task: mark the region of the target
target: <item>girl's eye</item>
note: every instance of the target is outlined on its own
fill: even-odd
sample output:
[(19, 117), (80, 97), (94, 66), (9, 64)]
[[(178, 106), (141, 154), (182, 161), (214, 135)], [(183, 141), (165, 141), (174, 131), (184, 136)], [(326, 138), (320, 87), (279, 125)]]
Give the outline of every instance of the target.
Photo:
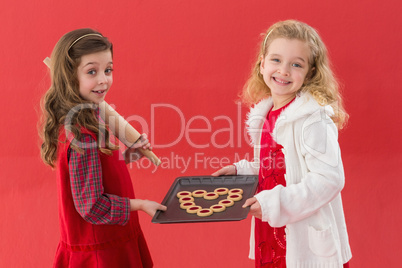
[(272, 59), (271, 60), (271, 61), (276, 62), (280, 62), (280, 60), (275, 58), (274, 58)]
[(105, 71), (105, 73), (109, 74), (113, 72), (113, 68), (107, 68)]
[(88, 74), (92, 75), (96, 74), (96, 71), (94, 70), (90, 70), (89, 69)]
[(301, 64), (295, 63), (292, 65), (295, 67), (301, 68), (303, 66), (299, 65)]

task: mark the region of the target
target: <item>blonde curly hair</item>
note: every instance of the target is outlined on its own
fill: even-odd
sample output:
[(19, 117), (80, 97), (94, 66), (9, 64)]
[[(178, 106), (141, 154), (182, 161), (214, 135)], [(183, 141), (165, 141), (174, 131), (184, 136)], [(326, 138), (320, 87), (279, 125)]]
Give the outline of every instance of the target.
[(342, 97), (340, 93), (339, 85), (330, 67), (330, 63), (326, 47), (316, 30), (304, 23), (294, 20), (287, 20), (278, 22), (272, 25), (263, 36), (265, 38), (261, 42), (260, 49), (258, 53), (256, 62), (253, 68), (250, 76), (245, 85), (241, 94), (242, 101), (250, 106), (257, 103), (264, 98), (271, 96), (271, 91), (264, 81), (260, 70), (261, 60), (267, 55), (269, 47), (273, 40), (278, 38), (295, 39), (303, 41), (308, 44), (310, 49), (309, 70), (304, 83), (299, 92), (309, 92), (321, 106), (329, 105), (333, 108), (335, 113), (332, 119), (338, 126), (339, 130), (344, 127), (348, 119), (348, 115), (345, 110), (343, 104)]

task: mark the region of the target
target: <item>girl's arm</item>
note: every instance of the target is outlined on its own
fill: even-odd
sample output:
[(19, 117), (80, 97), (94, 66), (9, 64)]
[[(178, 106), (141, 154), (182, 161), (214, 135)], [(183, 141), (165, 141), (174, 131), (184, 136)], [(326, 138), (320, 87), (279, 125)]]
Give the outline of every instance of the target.
[(138, 199), (130, 199), (130, 207), (131, 211), (136, 211), (140, 210), (148, 214), (149, 216), (153, 217), (157, 210), (159, 210), (166, 211), (167, 207), (160, 204), (154, 201)]
[(214, 176), (231, 175), (237, 175), (236, 166), (234, 165), (229, 165), (220, 169), (212, 174), (210, 175)]
[(222, 168), (211, 174), (212, 176), (231, 175), (258, 175), (259, 169), (259, 162), (257, 161), (250, 162), (244, 159), (240, 161), (233, 164), (234, 165), (229, 165)]
[(130, 215), (130, 203), (129, 198), (125, 198), (105, 193), (102, 184), (102, 170), (97, 148), (91, 145), (96, 142), (89, 134), (83, 134), (81, 142), (84, 152), (81, 154), (69, 148), (69, 164), (71, 188), (75, 207), (79, 214), (87, 221), (93, 224), (114, 224), (125, 225), (129, 219)]

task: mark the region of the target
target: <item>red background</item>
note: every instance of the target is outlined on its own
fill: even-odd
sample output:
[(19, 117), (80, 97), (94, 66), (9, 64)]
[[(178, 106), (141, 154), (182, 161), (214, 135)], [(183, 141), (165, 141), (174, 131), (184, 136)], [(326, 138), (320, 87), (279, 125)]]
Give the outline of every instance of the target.
[[(173, 141), (180, 135), (182, 126), (178, 112), (170, 108), (156, 108), (153, 119), (151, 106), (157, 104), (169, 104), (179, 109), (188, 128), (208, 128), (207, 121), (211, 123), (210, 131), (188, 134), (192, 143), (205, 144), (207, 148), (194, 148), (185, 137), (169, 148), (155, 148), (155, 152), (165, 161), (173, 155), (190, 160), (190, 167), (186, 170), (177, 165), (160, 168), (153, 173), (153, 167), (146, 169), (130, 168), (137, 197), (161, 201), (175, 178), (180, 176), (210, 174), (219, 167), (216, 163), (195, 161), (196, 154), (204, 160), (208, 157), (225, 158), (234, 161), (235, 153), (242, 157), (252, 151), (243, 135), (246, 107), (239, 109), (235, 102), (254, 62), (259, 36), (274, 22), (291, 18), (306, 22), (317, 29), (328, 46), (335, 71), (344, 87), (345, 104), (351, 116), (348, 127), (339, 134), (347, 180), (343, 194), (344, 206), (353, 254), (352, 267), (399, 267), (401, 252), (400, 232), (402, 144), (399, 138), (401, 131), (401, 118), (397, 109), (402, 96), (400, 83), (401, 67), (401, 12), (400, 1), (393, 0), (383, 1), (320, 1), (316, 0), (262, 1), (219, 0), (121, 1), (27, 1), (2, 1), (0, 12), (1, 59), (2, 63), (1, 79), (0, 186), (0, 267), (51, 267), (59, 237), (55, 173), (40, 161), (36, 128), (39, 100), (49, 85), (49, 77), (42, 60), (51, 53), (53, 47), (62, 34), (77, 28), (90, 27), (98, 29), (115, 44), (115, 82), (106, 100), (125, 116), (140, 115), (149, 125), (148, 131), (155, 144), (165, 144)], [(239, 222), (196, 224), (157, 225), (144, 213), (140, 213), (140, 218), (156, 267), (253, 267), (253, 262), (247, 259), (250, 218)], [(219, 149), (213, 146), (212, 133), (230, 125), (226, 120), (219, 120), (216, 116), (228, 116), (234, 120), (234, 145)], [(227, 143), (231, 137), (227, 131), (216, 135), (216, 141), (221, 145)]]

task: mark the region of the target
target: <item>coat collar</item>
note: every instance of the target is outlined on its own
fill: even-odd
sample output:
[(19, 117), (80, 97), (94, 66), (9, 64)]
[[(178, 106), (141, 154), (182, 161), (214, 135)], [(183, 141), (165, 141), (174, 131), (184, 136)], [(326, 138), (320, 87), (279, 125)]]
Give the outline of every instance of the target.
[[(310, 93), (298, 93), (294, 102), (293, 102), (286, 108), (282, 112), (276, 122), (273, 132), (273, 137), (277, 137), (276, 136), (278, 129), (301, 118), (313, 113), (319, 109), (322, 108), (316, 101)], [(271, 97), (262, 100), (251, 108), (247, 116), (246, 125), (247, 130), (250, 137), (252, 145), (258, 145), (260, 142), (261, 129), (269, 111), (273, 107), (273, 102)], [(329, 106), (325, 106), (325, 111), (329, 116), (333, 115), (333, 109)]]

